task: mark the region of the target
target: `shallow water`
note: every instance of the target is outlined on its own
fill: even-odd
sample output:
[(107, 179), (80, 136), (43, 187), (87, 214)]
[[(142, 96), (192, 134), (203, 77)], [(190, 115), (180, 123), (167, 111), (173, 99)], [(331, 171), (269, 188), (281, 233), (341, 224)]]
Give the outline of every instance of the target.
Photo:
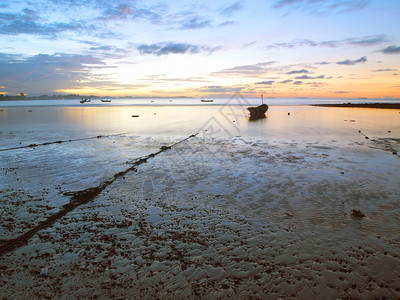
[[(330, 108), (306, 106), (271, 106), (264, 120), (248, 121), (248, 113), (245, 106), (222, 105), (222, 106), (147, 106), (83, 107), (64, 106), (28, 107), (13, 107), (3, 108), (0, 112), (0, 131), (4, 134), (14, 134), (18, 142), (27, 141), (30, 136), (40, 139), (62, 137), (70, 138), (84, 137), (91, 135), (129, 133), (137, 135), (164, 136), (183, 136), (199, 132), (206, 136), (256, 136), (268, 139), (272, 138), (285, 139), (293, 138), (316, 139), (339, 136), (343, 138), (347, 138), (360, 130), (373, 137), (400, 137), (400, 114), (398, 110), (392, 109), (340, 108)], [(140, 117), (131, 117), (136, 114)]]

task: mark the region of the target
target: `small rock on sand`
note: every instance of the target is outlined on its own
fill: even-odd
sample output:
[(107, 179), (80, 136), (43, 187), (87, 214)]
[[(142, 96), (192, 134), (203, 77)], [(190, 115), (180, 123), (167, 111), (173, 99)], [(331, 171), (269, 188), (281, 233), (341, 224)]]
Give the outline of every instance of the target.
[(364, 213), (363, 213), (359, 210), (353, 209), (353, 211), (352, 209), (350, 213), (351, 217), (352, 217), (356, 219), (360, 219), (364, 217), (365, 217)]
[(42, 268), (39, 275), (41, 277), (47, 277), (48, 273), (48, 269), (46, 268)]

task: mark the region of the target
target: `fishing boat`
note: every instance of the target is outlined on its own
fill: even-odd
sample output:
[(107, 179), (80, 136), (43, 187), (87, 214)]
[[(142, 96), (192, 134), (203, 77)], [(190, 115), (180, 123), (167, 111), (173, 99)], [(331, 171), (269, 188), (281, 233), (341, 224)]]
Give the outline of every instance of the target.
[(107, 100), (101, 99), (101, 102), (111, 102), (111, 100)]
[(203, 99), (202, 97), (201, 101), (204, 102), (212, 102), (215, 100), (211, 99)]
[(246, 108), (249, 110), (251, 120), (257, 120), (255, 119), (265, 118), (265, 113), (266, 113), (268, 109), (268, 105), (263, 103), (263, 95), (261, 95), (262, 104), (258, 106), (250, 107)]

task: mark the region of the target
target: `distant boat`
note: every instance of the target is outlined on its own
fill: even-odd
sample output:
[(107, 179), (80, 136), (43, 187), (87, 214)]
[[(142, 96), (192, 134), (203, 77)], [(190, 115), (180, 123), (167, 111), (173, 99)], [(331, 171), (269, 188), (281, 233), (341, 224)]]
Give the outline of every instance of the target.
[(80, 103), (90, 102), (91, 100), (87, 98), (83, 99), (85, 98), (81, 98)]
[(211, 99), (203, 99), (202, 97), (201, 101), (204, 102), (212, 102), (215, 100)]
[(101, 102), (111, 102), (111, 100), (107, 100), (101, 99)]
[(258, 106), (254, 107), (248, 107), (247, 109), (249, 110), (250, 116), (250, 120), (254, 120), (262, 118), (265, 118), (265, 114), (268, 109), (268, 105), (263, 103), (263, 95), (261, 95), (262, 104)]

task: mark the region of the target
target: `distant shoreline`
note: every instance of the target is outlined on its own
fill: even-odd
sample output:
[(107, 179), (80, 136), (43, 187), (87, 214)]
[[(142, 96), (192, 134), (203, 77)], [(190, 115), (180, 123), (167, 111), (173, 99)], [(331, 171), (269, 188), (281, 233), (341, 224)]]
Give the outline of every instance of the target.
[(400, 109), (400, 103), (344, 103), (340, 104), (311, 104), (311, 106), (326, 107), (351, 107), (358, 108), (356, 107), (367, 108), (372, 108), (391, 109)]

